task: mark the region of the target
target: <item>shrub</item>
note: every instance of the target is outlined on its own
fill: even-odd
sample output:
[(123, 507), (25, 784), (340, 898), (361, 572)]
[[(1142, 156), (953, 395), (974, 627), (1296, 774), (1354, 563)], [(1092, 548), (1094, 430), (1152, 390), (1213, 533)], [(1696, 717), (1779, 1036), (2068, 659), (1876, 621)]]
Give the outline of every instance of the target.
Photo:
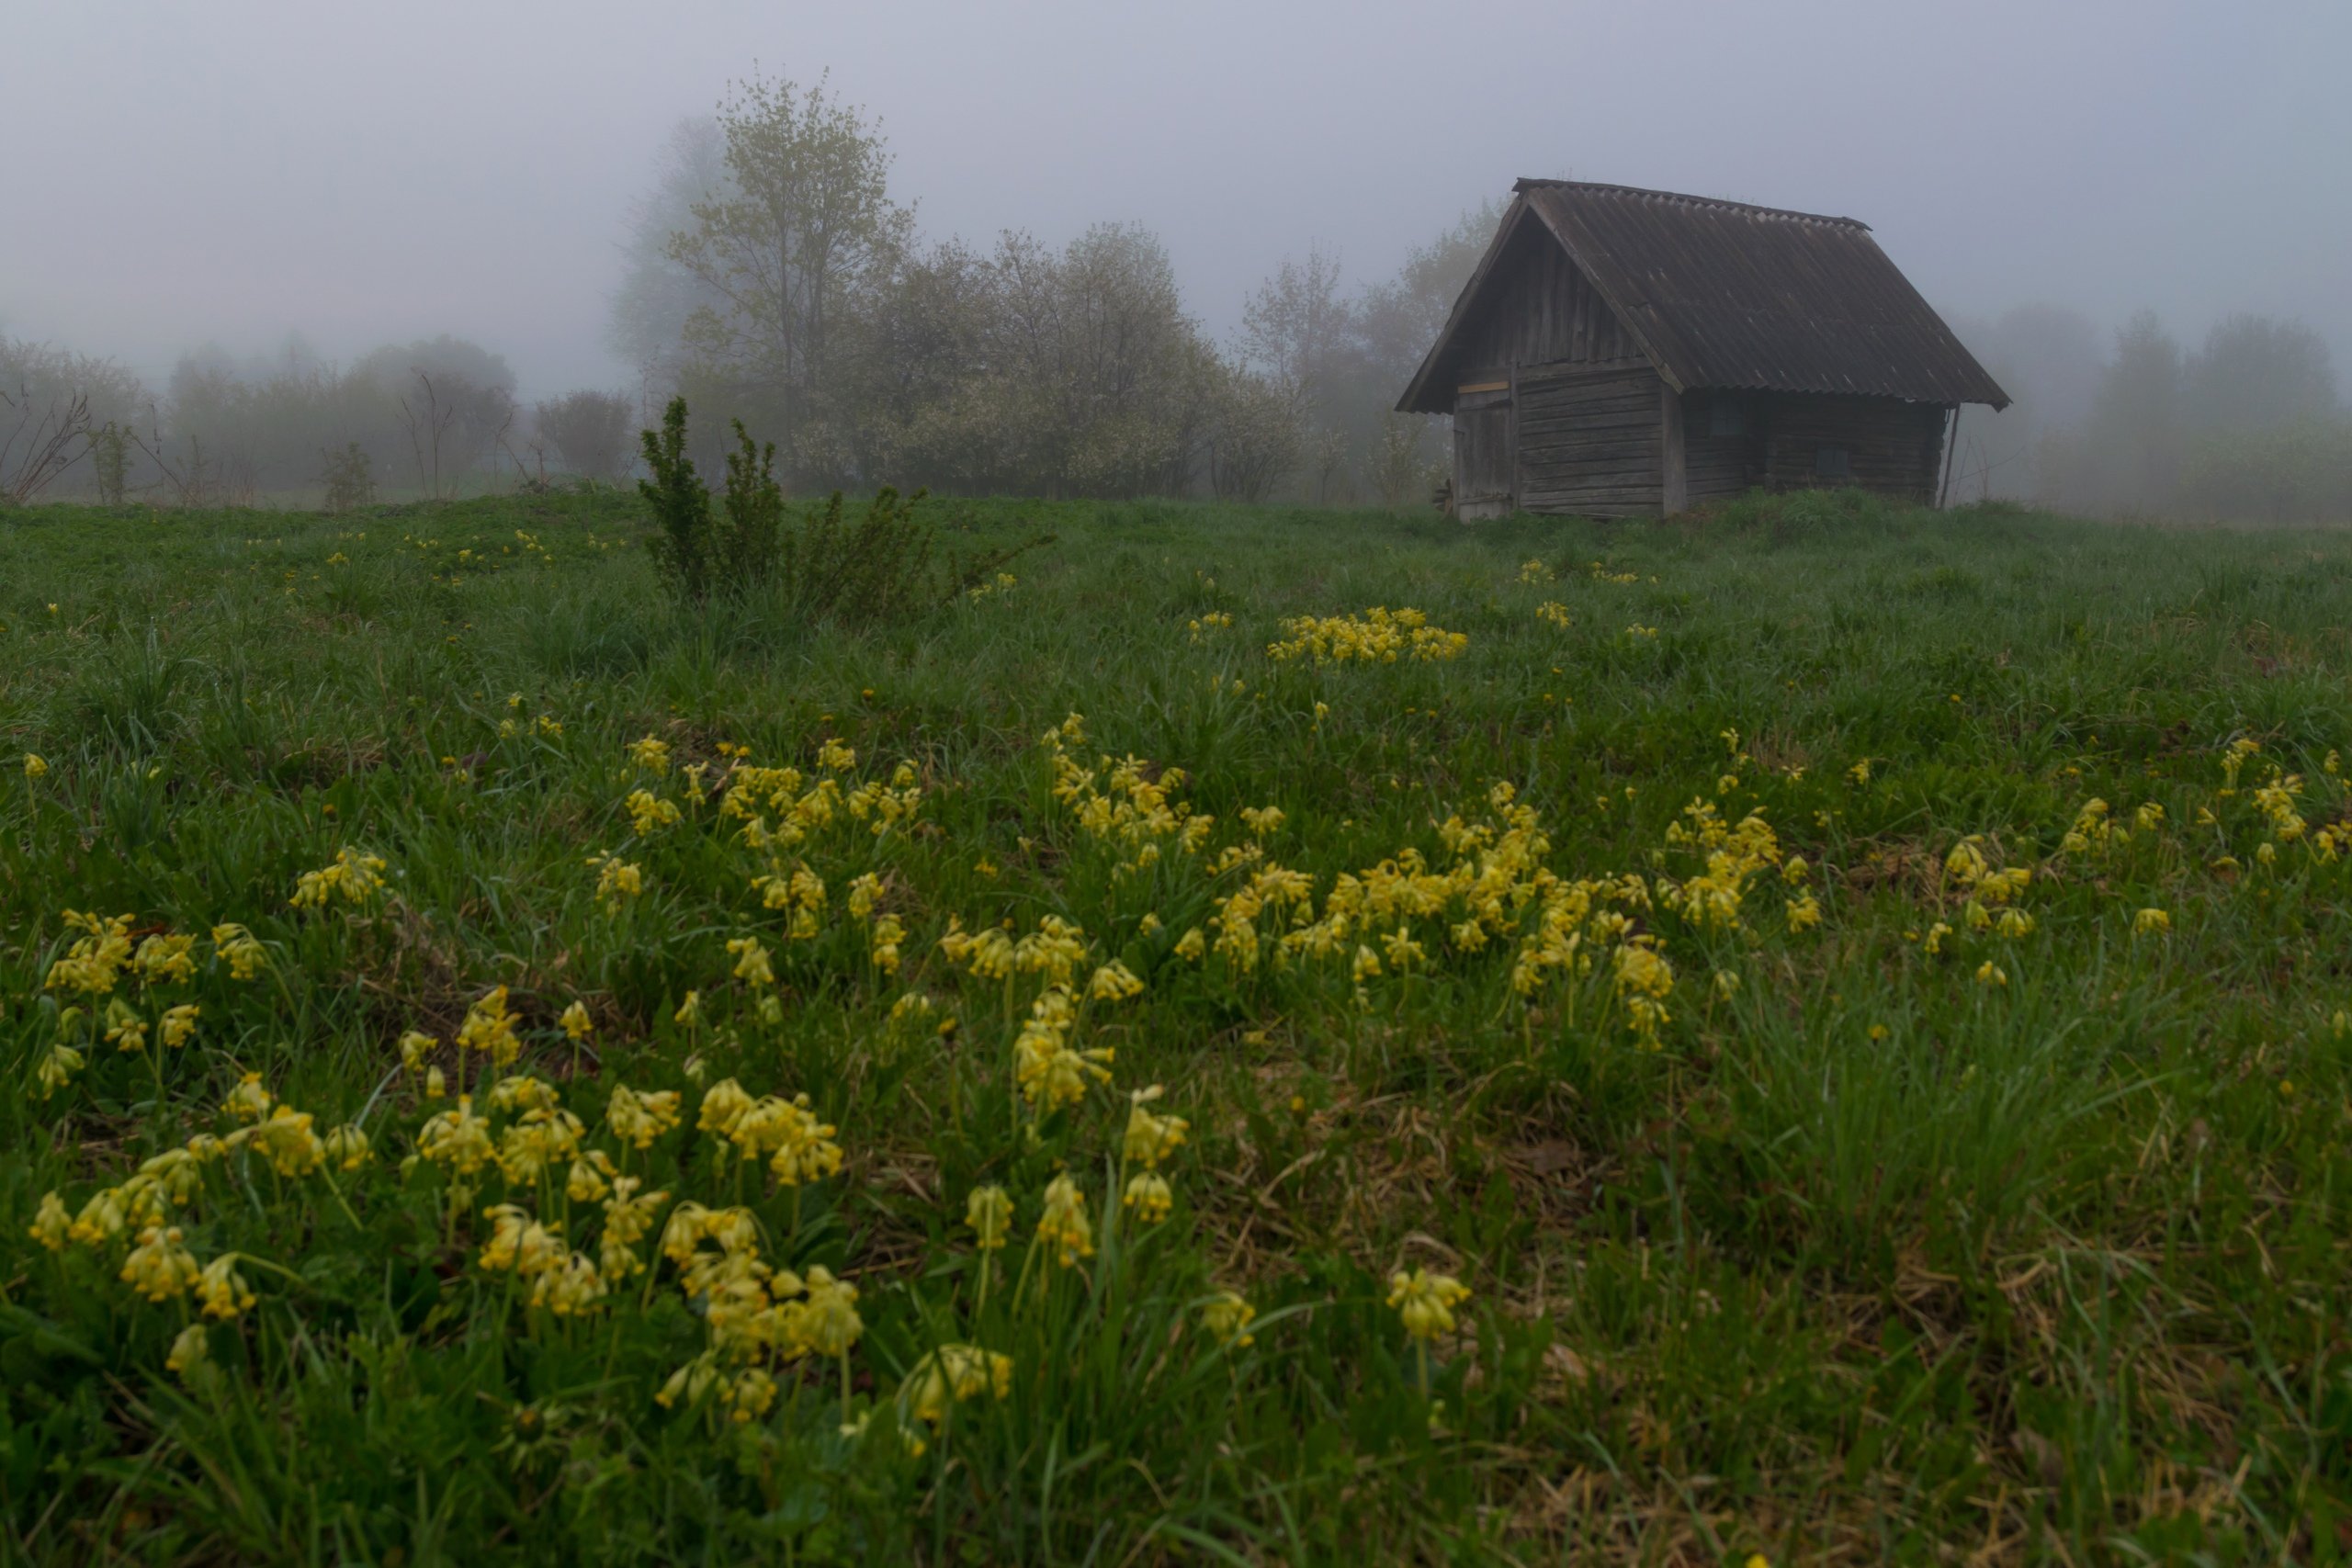
[(323, 488), (322, 509), (334, 514), (374, 502), (376, 493), (370, 456), (356, 441), (348, 442), (342, 452), (322, 451), (322, 480)]
[(721, 585), (738, 594), (773, 585), (803, 620), (862, 624), (906, 618), (943, 607), (989, 579), (1017, 556), (1050, 539), (1045, 535), (1013, 547), (934, 559), (935, 529), (914, 515), (924, 491), (907, 495), (885, 486), (853, 522), (841, 491), (808, 510), (796, 526), (785, 524), (785, 501), (773, 471), (776, 447), (754, 444), (741, 421), (731, 422), (737, 446), (727, 457), (727, 483), (718, 515), (688, 455), (686, 400), (674, 397), (666, 408), (662, 433), (643, 432), (640, 444), (650, 478), (639, 484), (662, 530), (652, 547), (664, 583), (682, 604), (701, 604)]
[(874, 496), (856, 521), (846, 521), (844, 498), (838, 491), (784, 534), (776, 558), (778, 588), (806, 620), (865, 624), (908, 618), (943, 607), (986, 581), (1017, 556), (1051, 539), (1044, 535), (1008, 549), (986, 550), (968, 558), (952, 552), (944, 565), (933, 564), (934, 528), (913, 514), (927, 492), (920, 490), (905, 496), (887, 486)]
[(686, 604), (700, 604), (707, 598), (710, 583), (710, 500), (686, 451), (687, 408), (684, 398), (673, 398), (666, 408), (661, 434), (645, 430), (640, 436), (642, 457), (650, 477), (639, 481), (639, 491), (651, 507), (662, 535), (650, 543), (656, 568), (672, 594)]

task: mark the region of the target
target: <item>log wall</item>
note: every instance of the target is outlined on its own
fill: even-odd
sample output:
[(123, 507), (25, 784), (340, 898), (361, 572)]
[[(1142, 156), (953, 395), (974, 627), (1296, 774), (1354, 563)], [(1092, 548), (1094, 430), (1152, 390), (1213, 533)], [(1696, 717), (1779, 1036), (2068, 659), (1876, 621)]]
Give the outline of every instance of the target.
[[(1775, 490), (1854, 485), (1917, 503), (1932, 503), (1939, 468), (1948, 408), (1882, 398), (1779, 393), (1765, 400), (1764, 452), (1759, 481)], [(1849, 475), (1839, 479), (1816, 473), (1816, 455), (1823, 446), (1843, 446), (1849, 455)]]
[(1520, 366), (1517, 379), (1517, 502), (1522, 512), (1599, 516), (1657, 516), (1661, 512), (1666, 477), (1663, 399), (1671, 395), (1645, 360), (1602, 365), (1575, 362)]

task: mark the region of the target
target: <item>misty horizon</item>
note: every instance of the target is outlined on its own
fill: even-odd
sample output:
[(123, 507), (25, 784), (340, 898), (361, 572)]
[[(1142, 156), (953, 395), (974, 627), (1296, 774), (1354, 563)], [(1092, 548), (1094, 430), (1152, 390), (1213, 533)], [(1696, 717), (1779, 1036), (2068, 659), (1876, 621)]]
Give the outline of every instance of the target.
[[(1287, 258), (1335, 252), (1350, 290), (1390, 275), (1409, 252), (1527, 175), (1562, 175), (1857, 217), (1948, 320), (2048, 302), (2083, 313), (2106, 335), (2145, 308), (2186, 344), (2240, 310), (2300, 320), (2352, 359), (2352, 310), (2336, 278), (2352, 231), (2352, 176), (2324, 149), (2352, 141), (2352, 107), (2332, 91), (2352, 29), (2341, 7), (2078, 6), (2058, 16), (2011, 4), (1917, 12), (1826, 4), (1673, 18), (1498, 6), (1474, 39), (1417, 10), (1209, 8), (1175, 33), (1077, 10), (1001, 17), (924, 6), (920, 25), (835, 13), (778, 19), (748, 6), (715, 6), (673, 27), (615, 6), (482, 21), (429, 5), (394, 17), (291, 17), (254, 5), (191, 17), (138, 6), (103, 33), (59, 17), (34, 21), (0, 80), (22, 124), (72, 128), (74, 156), (29, 161), (16, 178), (21, 223), (0, 268), (0, 331), (119, 360), (159, 392), (180, 357), (207, 345), (267, 361), (296, 333), (320, 358), (349, 364), (380, 344), (452, 333), (504, 356), (526, 400), (636, 380), (606, 339), (634, 201), (651, 189), (668, 135), (754, 71), (815, 83), (878, 118), (895, 158), (890, 187), (925, 237), (988, 245), (1008, 230), (1058, 246), (1098, 221), (1142, 224), (1167, 246), (1186, 309), (1219, 342), (1232, 338), (1250, 294)], [(1452, 104), (1431, 84), (1475, 68), (1492, 83)]]

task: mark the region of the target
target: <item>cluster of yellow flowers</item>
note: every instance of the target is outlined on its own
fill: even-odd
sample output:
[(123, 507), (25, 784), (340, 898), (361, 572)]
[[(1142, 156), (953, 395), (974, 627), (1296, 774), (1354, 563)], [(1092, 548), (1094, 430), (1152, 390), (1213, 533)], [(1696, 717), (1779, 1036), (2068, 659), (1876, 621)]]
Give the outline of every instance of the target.
[(326, 866), (300, 874), (289, 904), (296, 908), (322, 909), (337, 898), (353, 907), (363, 907), (372, 902), (386, 885), (382, 874), (387, 866), (383, 859), (345, 847), (338, 850), (334, 862)]
[[(1197, 814), (1177, 796), (1188, 777), (1181, 768), (1154, 771), (1148, 761), (1131, 756), (1118, 760), (1101, 755), (1095, 769), (1083, 768), (1069, 753), (1069, 747), (1085, 743), (1084, 716), (1074, 713), (1040, 739), (1054, 769), (1053, 796), (1074, 812), (1078, 827), (1089, 838), (1110, 845), (1122, 855), (1120, 874), (1141, 873), (1158, 864), (1165, 850), (1189, 856), (1196, 853), (1215, 830), (1215, 818)], [(1098, 776), (1109, 786), (1098, 787)]]
[(1394, 611), (1376, 605), (1361, 615), (1306, 616), (1285, 619), (1282, 624), (1284, 638), (1270, 645), (1268, 654), (1276, 660), (1308, 660), (1315, 663), (1357, 661), (1393, 663), (1404, 659), (1420, 661), (1442, 661), (1459, 657), (1469, 645), (1466, 636), (1430, 625), (1424, 613), (1408, 607)]

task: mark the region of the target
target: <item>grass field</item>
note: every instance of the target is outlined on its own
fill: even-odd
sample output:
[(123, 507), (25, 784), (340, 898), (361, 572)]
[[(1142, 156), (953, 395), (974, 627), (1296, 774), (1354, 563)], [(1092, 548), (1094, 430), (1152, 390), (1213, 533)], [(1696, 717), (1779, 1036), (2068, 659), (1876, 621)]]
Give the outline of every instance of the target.
[(0, 1518), (9, 1560), (196, 1562), (1476, 1561), (2335, 1562), (2352, 1552), (2347, 972), (2352, 541), (2340, 534), (2120, 531), (1999, 510), (1915, 514), (1828, 495), (1752, 502), (1696, 524), (1615, 525), (1160, 506), (932, 502), (956, 540), (1057, 535), (998, 588), (920, 625), (851, 634), (748, 603), (682, 615), (657, 591), (634, 498), (605, 494), (324, 516), (37, 511), (0, 523)]

